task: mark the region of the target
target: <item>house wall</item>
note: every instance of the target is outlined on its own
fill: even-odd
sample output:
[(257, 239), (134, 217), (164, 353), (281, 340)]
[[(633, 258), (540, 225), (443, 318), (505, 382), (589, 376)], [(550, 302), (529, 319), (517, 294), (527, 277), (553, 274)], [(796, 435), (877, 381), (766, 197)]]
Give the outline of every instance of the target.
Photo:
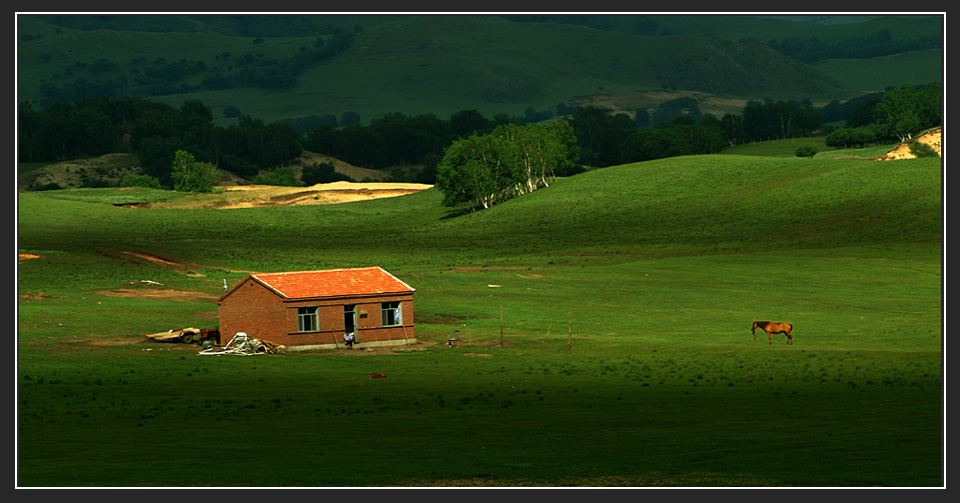
[(286, 313), (280, 296), (259, 283), (248, 278), (242, 283), (220, 303), (219, 312), (221, 343), (225, 345), (234, 337), (237, 332), (246, 332), (250, 337), (275, 343), (282, 344), (273, 340), (277, 333), (276, 327), (284, 327)]
[[(414, 341), (414, 325), (413, 294), (408, 293), (397, 295), (369, 296), (353, 298), (335, 298), (296, 300), (285, 299), (255, 281), (248, 279), (221, 301), (219, 310), (221, 341), (225, 345), (238, 331), (246, 332), (250, 337), (290, 347), (303, 346), (326, 346), (343, 345), (344, 325), (343, 305), (355, 304), (358, 312), (357, 344), (362, 347), (364, 343), (376, 343), (386, 341)], [(320, 331), (303, 333), (298, 332), (298, 307), (318, 306)], [(381, 302), (401, 301), (402, 325), (394, 327), (383, 327), (381, 320)]]
[[(286, 322), (283, 340), (289, 342), (278, 342), (288, 346), (311, 346), (329, 344), (343, 345), (344, 325), (343, 305), (355, 304), (358, 313), (356, 341), (359, 346), (365, 343), (393, 340), (414, 340), (413, 303), (412, 294), (401, 295), (349, 298), (298, 300), (289, 300), (283, 303), (286, 310)], [(319, 306), (319, 332), (302, 333), (298, 332), (298, 307)], [(400, 301), (401, 305), (403, 325), (394, 327), (382, 327), (381, 302)]]

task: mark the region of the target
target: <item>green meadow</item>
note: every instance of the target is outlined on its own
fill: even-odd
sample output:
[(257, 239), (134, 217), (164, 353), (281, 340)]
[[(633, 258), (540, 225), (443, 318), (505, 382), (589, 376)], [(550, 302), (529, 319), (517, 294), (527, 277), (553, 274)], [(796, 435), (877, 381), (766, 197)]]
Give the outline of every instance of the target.
[[(220, 210), (137, 209), (110, 203), (192, 197), (168, 191), (89, 189), (20, 193), (18, 204), (18, 252), (37, 255), (18, 264), (17, 485), (23, 487), (936, 487), (944, 486), (942, 165), (938, 158), (882, 162), (846, 159), (715, 155), (664, 159), (585, 172), (489, 209), (465, 215), (444, 206), (436, 189), (394, 198), (334, 205)], [(379, 265), (417, 289), (414, 299), (417, 343), (394, 351), (326, 351), (249, 356), (200, 356), (198, 346), (146, 342), (142, 335), (183, 326), (217, 326), (216, 296), (251, 272), (366, 266)], [(793, 322), (793, 346), (781, 335), (750, 334), (752, 319)], [(175, 267), (139, 259), (127, 251), (166, 257)], [(465, 344), (450, 348), (444, 343), (457, 334)]]

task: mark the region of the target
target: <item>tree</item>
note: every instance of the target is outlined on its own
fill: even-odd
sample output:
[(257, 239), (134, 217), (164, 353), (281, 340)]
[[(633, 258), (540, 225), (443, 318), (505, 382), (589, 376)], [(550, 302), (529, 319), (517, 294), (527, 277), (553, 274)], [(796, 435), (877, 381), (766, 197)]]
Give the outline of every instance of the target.
[(886, 93), (881, 101), (876, 107), (877, 121), (885, 128), (886, 132), (904, 142), (912, 138), (912, 135), (922, 128), (920, 112), (921, 106), (919, 94), (913, 86), (904, 85), (898, 89)]
[(499, 126), (490, 133), (482, 135), (475, 134), (455, 141), (446, 150), (442, 159), (437, 167), (436, 186), (444, 195), (444, 204), (448, 206), (466, 205), (471, 210), (486, 208), (508, 199), (550, 185), (557, 171), (569, 170), (579, 157), (579, 149), (572, 125), (565, 121), (558, 121), (553, 123), (521, 125), (510, 123)]
[(458, 111), (451, 115), (449, 122), (449, 127), (453, 135), (460, 137), (464, 137), (479, 131), (485, 130), (491, 122), (483, 116), (479, 111), (473, 109)]
[(602, 167), (620, 164), (624, 161), (621, 149), (623, 142), (638, 129), (635, 121), (625, 114), (611, 114), (601, 109), (594, 107), (585, 107), (577, 111), (572, 120), (573, 131), (581, 148), (581, 164)]
[(177, 150), (175, 153), (171, 176), (174, 182), (174, 188), (179, 191), (198, 192), (210, 192), (215, 184), (220, 178), (220, 174), (212, 164), (203, 162), (197, 162), (192, 154), (183, 150)]
[(496, 203), (496, 199), (503, 188), (501, 181), (504, 169), (503, 150), (500, 146), (500, 139), (491, 135), (475, 135), (455, 141), (446, 150), (443, 158), (437, 168), (437, 181), (435, 185), (444, 195), (443, 204), (447, 206), (467, 205), (472, 209), (487, 208)]

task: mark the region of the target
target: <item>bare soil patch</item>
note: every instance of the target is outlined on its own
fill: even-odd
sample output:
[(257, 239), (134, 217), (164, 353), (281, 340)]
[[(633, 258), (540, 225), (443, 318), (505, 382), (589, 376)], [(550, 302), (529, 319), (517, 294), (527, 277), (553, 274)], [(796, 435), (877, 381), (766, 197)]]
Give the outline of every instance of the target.
[(123, 204), (122, 206), (140, 208), (197, 209), (227, 209), (287, 206), (334, 204), (400, 196), (414, 193), (433, 187), (427, 184), (376, 182), (334, 182), (306, 187), (284, 187), (261, 185), (236, 185), (221, 187), (224, 192), (191, 195), (160, 202)]
[(18, 263), (21, 263), (27, 260), (39, 258), (41, 258), (41, 256), (40, 255), (25, 253), (18, 253)]
[(41, 300), (58, 298), (62, 298), (64, 296), (42, 292), (18, 292), (18, 298), (29, 301), (34, 300)]
[(106, 250), (114, 251), (129, 256), (127, 257), (119, 256), (104, 252), (103, 255), (122, 260), (126, 260), (137, 264), (137, 258), (158, 265), (171, 268), (182, 274), (195, 277), (203, 277), (204, 275), (198, 272), (200, 266), (179, 261), (158, 255), (146, 252), (142, 252), (112, 248), (103, 248)]
[(197, 291), (182, 291), (170, 289), (128, 288), (119, 288), (121, 289), (106, 290), (94, 292), (100, 295), (122, 298), (134, 298), (146, 300), (154, 300), (176, 302), (213, 302), (217, 300), (217, 296), (209, 293)]
[(910, 141), (902, 143), (897, 147), (888, 152), (885, 156), (879, 158), (876, 160), (895, 160), (917, 158), (910, 150), (910, 146), (914, 143), (923, 143), (928, 145), (936, 152), (938, 156), (942, 156), (941, 151), (942, 143), (942, 128), (936, 128)]

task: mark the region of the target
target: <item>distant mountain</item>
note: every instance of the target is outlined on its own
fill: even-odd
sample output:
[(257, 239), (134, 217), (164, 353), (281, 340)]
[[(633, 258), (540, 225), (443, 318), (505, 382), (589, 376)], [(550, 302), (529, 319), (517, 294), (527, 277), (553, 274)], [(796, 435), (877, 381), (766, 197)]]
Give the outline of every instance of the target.
[[(542, 110), (584, 95), (655, 90), (688, 91), (747, 99), (810, 99), (816, 101), (851, 98), (858, 93), (833, 78), (770, 47), (768, 37), (776, 32), (785, 36), (820, 35), (826, 40), (841, 40), (845, 32), (857, 36), (890, 29), (889, 19), (872, 20), (847, 28), (741, 16), (592, 16), (508, 18), (484, 15), (462, 16), (22, 16), (18, 18), (18, 99), (44, 106), (59, 90), (141, 96), (177, 105), (188, 99), (200, 100), (214, 111), (219, 121), (226, 108), (269, 121), (317, 115), (355, 113), (365, 121), (394, 111), (410, 114), (433, 113), (444, 118), (457, 111), (475, 109), (487, 114), (523, 115), (525, 108)], [(333, 55), (297, 69), (295, 74), (271, 79), (342, 35), (351, 42)], [(892, 37), (920, 36), (927, 28), (919, 21), (910, 21), (908, 36), (894, 30)], [(257, 80), (248, 71), (238, 78), (240, 65), (256, 69)], [(273, 88), (253, 86), (253, 81), (279, 83)]]

